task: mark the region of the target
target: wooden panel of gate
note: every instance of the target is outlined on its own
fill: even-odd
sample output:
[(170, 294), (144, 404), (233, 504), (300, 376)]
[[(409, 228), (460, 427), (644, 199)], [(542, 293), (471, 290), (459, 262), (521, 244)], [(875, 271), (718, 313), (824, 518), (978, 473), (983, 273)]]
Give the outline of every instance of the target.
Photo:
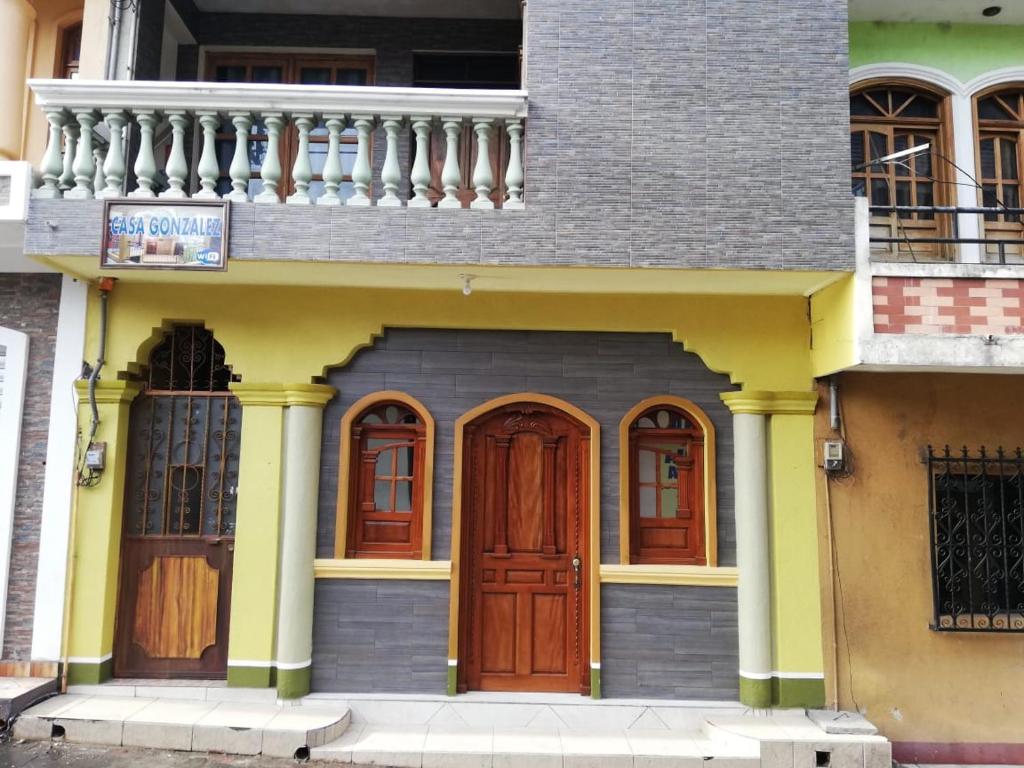
[(460, 690), (589, 692), (585, 567), (587, 544), (585, 500), (589, 481), (588, 429), (555, 408), (532, 402), (498, 408), (469, 424), (465, 429), (463, 507), (464, 542), (460, 628)]
[(119, 598), (114, 651), (114, 675), (124, 677), (225, 678), (239, 455), (241, 406), (226, 389), (230, 378), (223, 351), (210, 332), (198, 326), (180, 326), (170, 331), (149, 357), (147, 391), (133, 402), (130, 416)]

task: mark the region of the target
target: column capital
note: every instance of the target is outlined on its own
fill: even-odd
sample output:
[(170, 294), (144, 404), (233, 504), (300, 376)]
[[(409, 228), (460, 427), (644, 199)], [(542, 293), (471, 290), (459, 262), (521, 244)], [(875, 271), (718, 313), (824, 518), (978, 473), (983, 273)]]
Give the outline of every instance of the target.
[(298, 406), (308, 406), (323, 407), (336, 394), (336, 389), (330, 385), (316, 384), (232, 383), (228, 386), (243, 406), (273, 406), (277, 407)]
[[(113, 404), (130, 403), (143, 390), (143, 385), (139, 382), (119, 380), (111, 381), (97, 381), (95, 395), (97, 404)], [(75, 380), (74, 386), (83, 404), (87, 404), (89, 385), (86, 379)]]
[(742, 390), (723, 393), (719, 396), (733, 414), (758, 414), (763, 415), (776, 414), (813, 415), (818, 397), (817, 392), (789, 391), (756, 391)]

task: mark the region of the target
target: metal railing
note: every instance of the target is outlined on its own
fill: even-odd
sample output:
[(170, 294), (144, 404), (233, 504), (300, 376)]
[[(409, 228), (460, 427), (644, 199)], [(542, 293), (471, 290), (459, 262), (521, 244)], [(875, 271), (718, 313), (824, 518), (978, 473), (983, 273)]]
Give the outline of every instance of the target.
[[(870, 242), (875, 256), (882, 249), (899, 255), (898, 260), (957, 261), (957, 256), (953, 247), (963, 245), (976, 245), (982, 248), (982, 261), (1004, 265), (1024, 261), (1024, 208), (988, 207), (874, 205), (869, 207), (871, 222)], [(961, 216), (976, 216), (978, 220), (978, 232), (985, 232), (980, 238), (961, 235)], [(1019, 230), (1019, 236), (1010, 236), (1006, 229), (990, 228), (990, 232), (985, 231), (985, 222), (997, 222), (1004, 227), (1008, 224)], [(879, 227), (887, 227), (890, 234), (877, 234)], [(936, 226), (922, 227), (923, 222), (934, 222)], [(949, 232), (944, 236), (930, 232)], [(889, 221), (881, 222), (881, 217), (886, 217)], [(880, 250), (876, 245), (885, 246)]]
[(972, 453), (966, 446), (956, 453), (947, 446), (938, 453), (929, 445), (927, 460), (929, 484), (929, 513), (934, 605), (934, 631), (1024, 632), (1024, 459), (1021, 448), (1006, 452), (1001, 446), (993, 453), (983, 447)]

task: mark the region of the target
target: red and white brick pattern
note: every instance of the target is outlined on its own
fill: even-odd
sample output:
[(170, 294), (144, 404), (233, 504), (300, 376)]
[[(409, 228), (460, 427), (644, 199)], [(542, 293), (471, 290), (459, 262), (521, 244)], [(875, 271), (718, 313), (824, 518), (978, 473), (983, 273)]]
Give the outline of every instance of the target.
[(1009, 279), (874, 277), (872, 281), (873, 321), (875, 333), (1002, 335), (1024, 334), (1024, 280)]

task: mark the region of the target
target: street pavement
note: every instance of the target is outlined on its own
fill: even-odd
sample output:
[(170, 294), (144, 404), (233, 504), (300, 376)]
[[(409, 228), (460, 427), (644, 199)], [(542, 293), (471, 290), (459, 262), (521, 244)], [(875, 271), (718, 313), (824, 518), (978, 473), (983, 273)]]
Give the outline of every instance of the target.
[(297, 765), (297, 761), (266, 758), (195, 754), (182, 752), (145, 750), (114, 747), (103, 747), (69, 744), (57, 742), (0, 743), (0, 768), (53, 768), (69, 766), (76, 768), (293, 768)]

